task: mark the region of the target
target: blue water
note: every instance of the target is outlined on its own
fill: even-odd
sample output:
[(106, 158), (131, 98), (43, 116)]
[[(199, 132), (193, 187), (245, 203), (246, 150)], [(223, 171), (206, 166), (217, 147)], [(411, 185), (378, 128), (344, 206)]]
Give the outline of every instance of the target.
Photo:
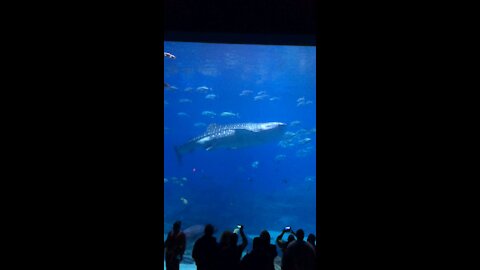
[[(279, 231), (286, 226), (291, 226), (295, 229), (303, 228), (306, 234), (315, 233), (316, 223), (316, 151), (316, 90), (316, 60), (315, 47), (297, 46), (276, 46), (165, 42), (165, 51), (175, 55), (176, 59), (164, 58), (165, 82), (177, 89), (164, 89), (164, 125), (165, 130), (164, 175), (164, 206), (165, 232), (171, 229), (171, 224), (178, 219), (182, 220), (183, 228), (193, 225), (211, 223), (220, 231), (231, 230), (238, 224), (244, 224), (246, 234), (258, 234), (264, 229)], [(207, 151), (200, 149), (183, 157), (181, 165), (177, 160), (174, 150), (174, 145), (180, 145), (205, 131), (207, 126), (200, 126), (202, 121), (205, 125), (250, 122), (265, 122), (276, 121), (288, 124), (285, 137), (267, 144), (238, 149), (222, 149)], [(221, 112), (238, 113), (238, 117), (221, 117)], [(217, 115), (212, 118), (202, 115), (202, 111), (212, 111)], [(203, 92), (196, 89), (203, 86), (211, 89)], [(250, 94), (239, 96), (243, 90), (251, 90)], [(266, 96), (254, 100), (262, 90)], [(204, 98), (209, 94), (215, 94), (215, 99)]]

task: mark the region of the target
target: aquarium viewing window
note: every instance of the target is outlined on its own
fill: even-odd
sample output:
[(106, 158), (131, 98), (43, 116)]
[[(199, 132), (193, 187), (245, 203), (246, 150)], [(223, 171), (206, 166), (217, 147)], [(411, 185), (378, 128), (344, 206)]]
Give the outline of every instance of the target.
[(175, 220), (182, 220), (182, 229), (187, 231), (187, 248), (182, 264), (192, 264), (191, 251), (194, 242), (203, 232), (203, 226), (209, 223), (215, 225), (217, 241), (224, 230), (232, 231), (241, 223), (249, 239), (247, 250), (251, 248), (252, 238), (259, 235), (262, 230), (269, 230), (272, 244), (285, 226), (290, 226), (294, 230), (303, 229), (306, 235), (316, 233), (316, 46), (204, 43), (166, 41), (164, 45), (164, 111), (164, 205), (165, 238)]

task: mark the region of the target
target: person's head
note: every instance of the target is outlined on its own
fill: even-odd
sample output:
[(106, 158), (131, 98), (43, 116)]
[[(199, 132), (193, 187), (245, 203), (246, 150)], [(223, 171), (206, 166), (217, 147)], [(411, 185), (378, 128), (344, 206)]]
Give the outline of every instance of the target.
[(181, 227), (181, 221), (176, 221), (173, 225), (173, 231), (175, 232), (179, 232)]
[(204, 231), (205, 235), (210, 236), (212, 236), (214, 232), (214, 229), (213, 225), (209, 224), (208, 223), (205, 227)]
[(287, 239), (287, 243), (289, 243), (295, 240), (295, 239), (294, 235), (290, 234)]
[(303, 240), (304, 238), (304, 231), (302, 229), (298, 229), (296, 233), (296, 236), (298, 240)]
[(257, 251), (257, 250), (261, 250), (264, 244), (264, 243), (263, 239), (259, 237), (255, 237), (253, 240), (252, 250)]
[(270, 240), (271, 238), (269, 232), (266, 230), (265, 230), (261, 232), (259, 237), (264, 240), (266, 244), (270, 244)]
[(231, 237), (233, 233), (229, 231), (224, 231), (221, 236), (220, 241), (220, 245), (225, 246), (226, 246), (230, 245), (231, 241)]
[(315, 236), (316, 235), (310, 234), (309, 234), (307, 238), (307, 242), (308, 242), (313, 245), (315, 245), (315, 239), (316, 241)]

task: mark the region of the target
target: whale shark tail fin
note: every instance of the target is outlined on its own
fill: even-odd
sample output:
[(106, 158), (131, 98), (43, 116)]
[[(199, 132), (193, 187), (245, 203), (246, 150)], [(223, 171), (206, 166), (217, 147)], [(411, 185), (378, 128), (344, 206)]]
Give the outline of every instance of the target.
[(181, 166), (182, 162), (182, 156), (179, 150), (179, 147), (178, 146), (174, 146), (175, 153), (177, 158), (177, 161)]
[(181, 165), (182, 165), (182, 157), (186, 154), (193, 152), (197, 146), (198, 145), (194, 142), (189, 142), (182, 145), (176, 146), (174, 146), (174, 148), (178, 163)]

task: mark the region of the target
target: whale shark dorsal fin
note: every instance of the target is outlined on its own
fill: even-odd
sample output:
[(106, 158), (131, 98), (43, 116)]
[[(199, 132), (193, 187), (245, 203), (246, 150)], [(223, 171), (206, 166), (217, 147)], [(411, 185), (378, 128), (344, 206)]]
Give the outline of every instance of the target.
[(213, 124), (208, 125), (206, 131), (209, 132), (219, 127), (220, 126), (215, 123), (211, 123)]

